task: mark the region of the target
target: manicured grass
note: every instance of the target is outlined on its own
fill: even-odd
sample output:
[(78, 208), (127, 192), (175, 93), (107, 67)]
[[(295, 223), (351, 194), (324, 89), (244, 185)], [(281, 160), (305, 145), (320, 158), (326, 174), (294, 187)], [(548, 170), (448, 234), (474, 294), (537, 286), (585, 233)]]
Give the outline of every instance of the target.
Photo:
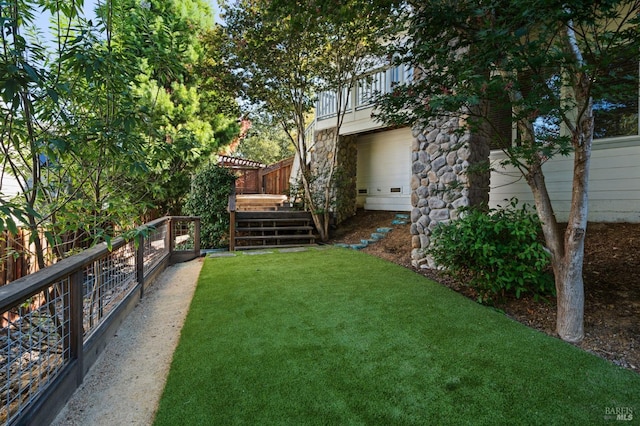
[(563, 342), (530, 329), (399, 266), (344, 248), (226, 258), (207, 259), (176, 351), (155, 423), (159, 425), (301, 424), (336, 425), (354, 424), (393, 425), (471, 424), (475, 425), (554, 424), (615, 424), (615, 419), (605, 419), (613, 408), (632, 409), (635, 422), (640, 416), (640, 375), (622, 369)]

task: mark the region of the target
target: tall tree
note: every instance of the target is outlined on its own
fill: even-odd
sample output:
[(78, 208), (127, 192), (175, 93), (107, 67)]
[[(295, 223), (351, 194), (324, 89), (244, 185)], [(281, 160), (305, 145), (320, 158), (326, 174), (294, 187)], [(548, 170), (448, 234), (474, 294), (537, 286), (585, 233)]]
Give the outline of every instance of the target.
[[(83, 33), (80, 29), (91, 29), (81, 18), (82, 1), (61, 4), (54, 2), (39, 3), (26, 1), (11, 1), (0, 6), (2, 17), (2, 52), (1, 67), (5, 70), (1, 84), (4, 117), (1, 129), (1, 138), (4, 172), (10, 172), (20, 185), (19, 204), (25, 213), (23, 222), (37, 237), (38, 229), (45, 228), (51, 237), (56, 231), (56, 223), (65, 223), (69, 220), (56, 221), (66, 209), (81, 197), (79, 188), (73, 189), (72, 169), (64, 162), (84, 149), (85, 138), (74, 139), (83, 128), (101, 148), (110, 152), (120, 151), (123, 141), (115, 136), (122, 130), (123, 105), (117, 105), (120, 91), (128, 82), (125, 75), (114, 67), (119, 61), (117, 54), (106, 48), (95, 49), (95, 44), (86, 42), (92, 37), (91, 30)], [(41, 7), (52, 16), (52, 44), (43, 43), (34, 33), (33, 26), (36, 7)], [(38, 265), (41, 269), (45, 264), (44, 254), (39, 238), (34, 238)], [(93, 89), (83, 92), (90, 96), (74, 98), (82, 86), (87, 87), (89, 78)], [(99, 212), (103, 207), (92, 203), (86, 208), (90, 212)], [(106, 91), (117, 95), (108, 99), (104, 97)], [(77, 179), (85, 184), (89, 177)]]
[[(394, 23), (393, 2), (373, 2), (356, 0), (336, 3), (330, 3), (313, 0), (300, 1), (261, 1), (240, 0), (224, 6), (224, 16), (232, 46), (229, 51), (244, 82), (245, 94), (254, 103), (265, 107), (281, 124), (294, 144), (298, 157), (305, 197), (321, 239), (326, 240), (328, 236), (340, 130), (350, 91), (359, 75), (372, 66), (390, 29)], [(307, 117), (313, 106), (316, 94), (322, 90), (331, 90), (338, 94), (335, 98), (337, 115), (336, 127), (328, 156), (333, 159), (321, 171), (315, 172), (308, 158), (312, 142), (306, 133)]]
[(277, 122), (276, 123), (271, 115), (263, 112), (255, 112), (252, 116), (251, 126), (248, 130), (246, 135), (240, 142), (235, 155), (239, 156), (246, 159), (260, 162), (269, 165), (290, 157), (295, 154), (295, 149), (288, 136)]
[(220, 65), (220, 29), (214, 26), (210, 8), (207, 3), (199, 0), (148, 1), (143, 8), (136, 0), (120, 0), (116, 13), (115, 38), (118, 45), (126, 47), (136, 58), (142, 73), (137, 75), (134, 89), (148, 117), (148, 126), (144, 135), (147, 140), (146, 154), (149, 170), (147, 175), (137, 181), (132, 189), (143, 200), (150, 204), (155, 214), (179, 214), (190, 185), (191, 174), (223, 146), (230, 143), (239, 130), (237, 119), (239, 114), (233, 91), (228, 89), (228, 79)]
[[(21, 187), (19, 198), (0, 195), (0, 216), (2, 227), (16, 228), (15, 215), (34, 232), (43, 229), (58, 243), (56, 255), (62, 257), (89, 244), (105, 240), (117, 231), (134, 225), (145, 211), (151, 209), (164, 213), (178, 210), (182, 199), (188, 192), (191, 173), (237, 133), (236, 113), (228, 113), (238, 108), (233, 95), (226, 93), (224, 84), (215, 85), (215, 76), (199, 77), (194, 70), (203, 69), (209, 58), (215, 58), (216, 46), (204, 36), (212, 30), (213, 21), (207, 4), (200, 0), (134, 2), (127, 0), (111, 0), (99, 3), (96, 20), (92, 23), (83, 19), (84, 1), (50, 2), (17, 0), (0, 3), (1, 44), (0, 49), (0, 108), (3, 114), (0, 124), (0, 145), (4, 176), (12, 175)], [(43, 9), (52, 16), (49, 35), (43, 36), (44, 29), (34, 29), (35, 12)], [(44, 251), (35, 238), (39, 267), (45, 266)]]
[[(595, 116), (608, 106), (614, 108), (622, 97), (620, 91), (632, 89), (637, 107), (638, 52), (640, 41), (638, 31), (640, 2), (633, 0), (597, 2), (567, 1), (515, 1), (493, 0), (480, 3), (473, 1), (444, 1), (409, 2), (413, 9), (405, 44), (397, 52), (405, 62), (416, 67), (420, 78), (396, 90), (384, 99), (381, 116), (393, 123), (416, 123), (444, 114), (460, 116), (469, 131), (485, 133), (508, 156), (505, 162), (519, 169), (532, 190), (547, 246), (551, 253), (556, 283), (558, 303), (557, 332), (566, 341), (580, 341), (584, 335), (583, 321), (584, 295), (582, 272), (588, 205), (588, 180)], [(573, 193), (567, 227), (560, 230), (545, 182), (542, 166), (553, 156), (573, 154)], [(518, 130), (515, 141), (511, 140), (511, 125), (506, 133), (497, 131), (500, 123), (494, 120), (497, 111)], [(625, 68), (624, 62), (634, 64)], [(600, 101), (594, 104), (594, 96)]]

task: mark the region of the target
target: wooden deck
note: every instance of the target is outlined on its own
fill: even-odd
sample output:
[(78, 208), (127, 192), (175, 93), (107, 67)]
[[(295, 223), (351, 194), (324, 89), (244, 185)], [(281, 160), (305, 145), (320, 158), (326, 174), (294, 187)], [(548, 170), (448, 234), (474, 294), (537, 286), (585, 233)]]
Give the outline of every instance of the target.
[(243, 250), (307, 246), (316, 244), (315, 227), (310, 213), (292, 210), (287, 204), (287, 197), (282, 195), (260, 194), (253, 195), (232, 195), (229, 202), (230, 224), (230, 251)]
[(236, 195), (236, 211), (273, 211), (282, 210), (286, 208), (285, 204), (288, 200), (287, 195), (259, 194), (245, 194), (241, 195)]

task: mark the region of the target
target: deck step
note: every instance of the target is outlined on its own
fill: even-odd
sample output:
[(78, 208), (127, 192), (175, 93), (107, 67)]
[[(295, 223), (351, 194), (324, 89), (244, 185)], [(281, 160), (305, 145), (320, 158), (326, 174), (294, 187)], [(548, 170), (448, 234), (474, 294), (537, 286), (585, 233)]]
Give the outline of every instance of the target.
[(311, 215), (307, 212), (282, 210), (276, 211), (245, 211), (235, 212), (233, 246), (235, 250), (264, 249), (275, 247), (282, 247), (287, 248), (311, 245), (315, 245), (317, 238)]
[(311, 234), (299, 235), (290, 235), (285, 234), (281, 235), (258, 235), (240, 236), (236, 236), (236, 241), (257, 240), (298, 240), (302, 239), (311, 240), (315, 240), (315, 236)]
[[(236, 224), (238, 225), (238, 228), (259, 228), (261, 227), (266, 228), (270, 227), (275, 228), (281, 228), (289, 226), (311, 226), (309, 221), (293, 220), (290, 219), (286, 220), (281, 220), (275, 221), (270, 219), (268, 220), (236, 220)], [(306, 225), (301, 225), (304, 223)]]
[(243, 250), (247, 250), (270, 249), (284, 248), (305, 247), (317, 247), (317, 244), (281, 244), (277, 245), (266, 245), (242, 246), (235, 247), (237, 251)]
[(311, 231), (315, 229), (314, 227), (310, 226), (270, 226), (266, 227), (262, 226), (260, 227), (237, 227), (236, 231), (240, 232), (263, 231), (267, 232), (274, 231)]
[(311, 214), (307, 212), (295, 211), (280, 210), (278, 211), (244, 211), (236, 212), (236, 221), (249, 220), (255, 221), (262, 220), (277, 220), (275, 221), (298, 219), (312, 220)]

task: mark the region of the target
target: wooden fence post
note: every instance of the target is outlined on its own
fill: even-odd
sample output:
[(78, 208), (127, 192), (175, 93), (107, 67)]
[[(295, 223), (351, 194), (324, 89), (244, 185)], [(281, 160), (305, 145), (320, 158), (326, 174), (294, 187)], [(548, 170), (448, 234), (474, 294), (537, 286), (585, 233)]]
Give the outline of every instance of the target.
[(175, 250), (175, 231), (173, 226), (173, 222), (172, 218), (169, 217), (166, 222), (166, 225), (168, 228), (165, 234), (166, 238), (169, 240), (165, 242), (165, 246), (170, 248), (169, 249), (169, 255), (171, 256)]
[(230, 215), (229, 238), (229, 251), (235, 251), (236, 217), (236, 202), (235, 191), (232, 191), (231, 195), (229, 196), (228, 211)]
[(70, 359), (77, 359), (76, 382), (78, 386), (83, 382), (84, 360), (84, 350), (83, 346), (84, 330), (83, 305), (83, 290), (84, 278), (82, 267), (70, 275), (70, 290), (69, 304), (70, 308), (68, 313), (70, 326), (69, 341), (64, 343), (66, 346), (68, 343), (70, 350)]
[(140, 287), (140, 298), (142, 299), (144, 295), (144, 250), (145, 238), (142, 234), (137, 236), (137, 240), (135, 257), (136, 275), (136, 279)]
[(200, 242), (200, 231), (201, 225), (200, 218), (198, 217), (194, 219), (194, 250), (196, 255), (200, 257), (200, 249), (201, 251)]

